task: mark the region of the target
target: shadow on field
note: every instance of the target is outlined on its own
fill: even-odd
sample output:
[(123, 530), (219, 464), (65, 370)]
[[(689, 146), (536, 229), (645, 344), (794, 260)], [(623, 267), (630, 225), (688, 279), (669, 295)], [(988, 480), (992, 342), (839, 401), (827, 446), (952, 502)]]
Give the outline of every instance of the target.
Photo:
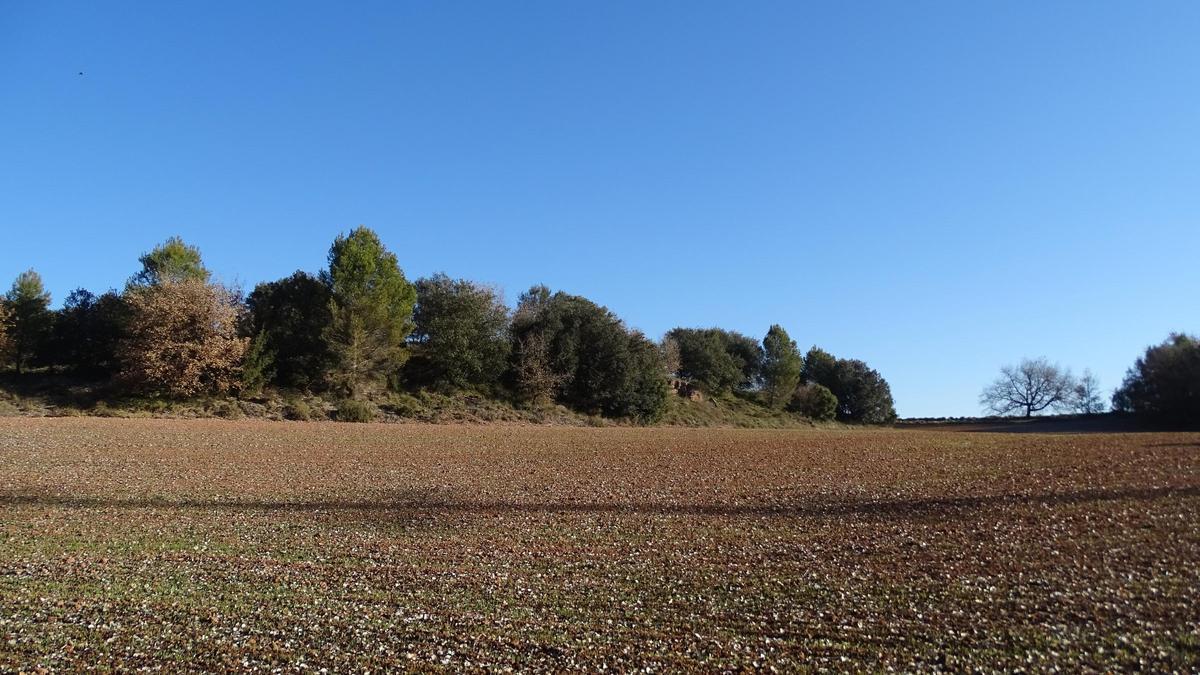
[(785, 517), (804, 517), (813, 518), (847, 516), (923, 517), (999, 506), (1028, 505), (1052, 506), (1111, 501), (1141, 501), (1200, 496), (1200, 486), (1098, 489), (1026, 495), (1017, 494), (863, 501), (832, 501), (787, 505), (751, 504), (661, 504), (642, 502), (621, 503), (521, 502), (454, 501), (430, 494), (414, 494), (402, 499), (301, 501), (246, 501), (223, 499), (133, 499), (21, 494), (0, 494), (0, 507), (36, 506), (78, 509), (112, 508), (265, 512), (347, 512), (410, 513), (416, 515), (436, 515), (440, 513), (489, 514), (541, 514), (601, 513), (650, 515)]

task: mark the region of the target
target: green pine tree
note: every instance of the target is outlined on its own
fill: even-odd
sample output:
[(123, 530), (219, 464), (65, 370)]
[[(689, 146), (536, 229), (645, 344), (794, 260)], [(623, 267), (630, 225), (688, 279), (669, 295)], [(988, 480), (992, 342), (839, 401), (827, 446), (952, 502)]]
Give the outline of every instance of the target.
[(803, 365), (803, 359), (796, 344), (780, 325), (772, 325), (763, 341), (763, 359), (762, 372), (763, 388), (767, 404), (774, 408), (780, 409), (787, 405), (800, 382)]
[(413, 328), (413, 310), (416, 300), (415, 288), (406, 279), (397, 262), (396, 256), (387, 250), (373, 230), (360, 226), (347, 235), (337, 237), (329, 252), (329, 269), (321, 274), (331, 293), (330, 310), (333, 320), (324, 333), (335, 364), (330, 373), (331, 384), (353, 398), (359, 396), (365, 386), (385, 379), (396, 372), (406, 358), (405, 341)]
[(31, 269), (19, 274), (4, 299), (7, 306), (6, 331), (7, 337), (10, 342), (15, 365), (18, 373), (30, 365), (41, 352), (50, 336), (53, 317), (49, 309), (51, 296), (44, 288), (40, 275)]

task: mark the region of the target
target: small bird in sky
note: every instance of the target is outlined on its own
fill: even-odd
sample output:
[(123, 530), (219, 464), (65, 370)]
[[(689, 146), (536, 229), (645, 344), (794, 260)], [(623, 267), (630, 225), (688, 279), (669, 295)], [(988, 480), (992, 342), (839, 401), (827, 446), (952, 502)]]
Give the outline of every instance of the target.
[(80, 76), (84, 75), (84, 72), (80, 71), (81, 72), (78, 72), (79, 77)]

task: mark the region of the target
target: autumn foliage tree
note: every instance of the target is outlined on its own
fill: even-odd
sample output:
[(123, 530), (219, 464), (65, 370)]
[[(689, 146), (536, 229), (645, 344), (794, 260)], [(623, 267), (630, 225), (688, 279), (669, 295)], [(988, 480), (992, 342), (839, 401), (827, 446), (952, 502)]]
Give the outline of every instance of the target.
[(195, 279), (186, 279), (130, 289), (126, 298), (130, 320), (120, 347), (121, 379), (134, 390), (176, 397), (228, 393), (240, 383), (242, 362), (250, 339), (237, 336), (239, 305), (234, 294), (222, 286)]

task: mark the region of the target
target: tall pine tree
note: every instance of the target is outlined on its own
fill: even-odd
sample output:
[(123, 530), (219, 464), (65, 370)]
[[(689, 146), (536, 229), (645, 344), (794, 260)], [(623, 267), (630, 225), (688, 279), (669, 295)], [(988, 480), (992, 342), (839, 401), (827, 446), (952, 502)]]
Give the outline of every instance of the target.
[(337, 236), (329, 252), (329, 268), (321, 274), (331, 293), (330, 308), (332, 320), (324, 334), (334, 361), (330, 374), (331, 385), (353, 398), (359, 396), (365, 388), (394, 374), (403, 363), (406, 355), (405, 341), (413, 328), (413, 310), (416, 300), (415, 288), (406, 279), (397, 262), (396, 256), (387, 250), (373, 230), (360, 226), (347, 235)]
[(53, 317), (49, 309), (51, 296), (44, 288), (40, 275), (31, 269), (19, 274), (4, 298), (9, 312), (6, 321), (6, 333), (10, 343), (14, 362), (18, 373), (29, 366), (42, 351), (50, 335)]
[(796, 344), (780, 325), (772, 325), (763, 340), (763, 357), (762, 372), (763, 388), (767, 404), (774, 408), (780, 409), (787, 405), (800, 382), (803, 365), (803, 359)]

